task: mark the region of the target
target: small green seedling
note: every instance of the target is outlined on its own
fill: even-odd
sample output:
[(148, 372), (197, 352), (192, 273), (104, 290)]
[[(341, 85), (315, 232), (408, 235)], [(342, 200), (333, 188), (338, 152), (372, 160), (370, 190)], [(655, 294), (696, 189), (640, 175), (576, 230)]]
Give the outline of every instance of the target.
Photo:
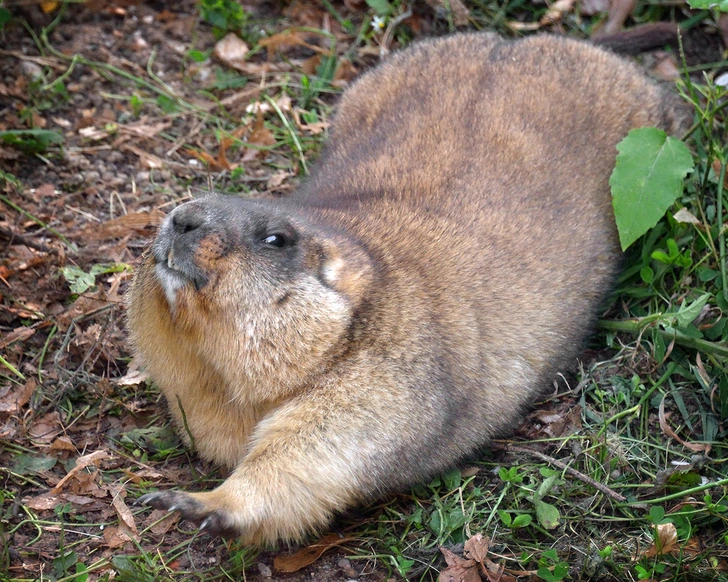
[(131, 271), (132, 267), (130, 265), (122, 263), (115, 263), (111, 264), (99, 264), (93, 265), (88, 273), (78, 267), (73, 265), (60, 268), (62, 274), (69, 284), (71, 291), (76, 295), (80, 295), (95, 286), (96, 277), (99, 275), (127, 271)]

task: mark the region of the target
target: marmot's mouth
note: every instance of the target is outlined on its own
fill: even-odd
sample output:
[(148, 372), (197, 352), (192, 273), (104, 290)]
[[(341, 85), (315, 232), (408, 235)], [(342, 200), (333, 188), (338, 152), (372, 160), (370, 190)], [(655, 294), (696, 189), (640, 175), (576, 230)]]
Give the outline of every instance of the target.
[(170, 305), (174, 305), (177, 291), (181, 288), (190, 283), (190, 281), (182, 272), (169, 267), (167, 263), (163, 262), (156, 262), (155, 267), (155, 273), (157, 280), (162, 288)]
[(174, 304), (177, 292), (183, 287), (190, 284), (194, 285), (195, 289), (198, 291), (207, 284), (209, 280), (199, 268), (190, 260), (178, 260), (171, 246), (165, 257), (155, 253), (155, 275), (167, 298), (170, 304)]

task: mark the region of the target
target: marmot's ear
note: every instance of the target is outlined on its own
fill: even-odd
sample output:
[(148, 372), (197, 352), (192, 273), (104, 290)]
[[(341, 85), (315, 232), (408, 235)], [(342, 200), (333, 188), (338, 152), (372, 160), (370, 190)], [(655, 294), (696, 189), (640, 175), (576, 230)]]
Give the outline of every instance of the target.
[(373, 266), (372, 261), (366, 250), (357, 243), (345, 237), (333, 237), (322, 240), (322, 260), (320, 266), (320, 277), (323, 283), (345, 296), (353, 303), (358, 303), (363, 297), (373, 278)]

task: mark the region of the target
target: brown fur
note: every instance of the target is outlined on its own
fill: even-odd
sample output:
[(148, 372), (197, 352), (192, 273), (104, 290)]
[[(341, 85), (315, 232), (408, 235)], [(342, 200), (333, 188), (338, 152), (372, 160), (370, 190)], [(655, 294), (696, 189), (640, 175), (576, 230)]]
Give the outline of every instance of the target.
[[(289, 200), (252, 200), (214, 195), (185, 204), (171, 213), (135, 279), (128, 313), (132, 343), (166, 396), (185, 437), (188, 430), (202, 456), (233, 468), (231, 476), (213, 492), (149, 494), (142, 501), (171, 509), (213, 531), (239, 534), (252, 543), (296, 538), (327, 523), (334, 511), (432, 476), (516, 423), (522, 410), (562, 370), (572, 366), (617, 271), (620, 258), (608, 184), (618, 142), (631, 128), (658, 125), (671, 131), (680, 121), (674, 101), (629, 63), (587, 44), (545, 36), (514, 42), (479, 33), (424, 42), (398, 54), (354, 83), (343, 95), (330, 142), (313, 177)], [(283, 234), (287, 242), (281, 249), (263, 241), (272, 234)]]

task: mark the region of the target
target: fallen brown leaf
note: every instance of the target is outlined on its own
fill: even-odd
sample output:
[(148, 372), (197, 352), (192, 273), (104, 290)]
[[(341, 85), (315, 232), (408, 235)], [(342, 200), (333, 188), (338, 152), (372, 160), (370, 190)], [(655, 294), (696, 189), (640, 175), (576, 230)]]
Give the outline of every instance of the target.
[(706, 454), (711, 450), (711, 445), (708, 443), (700, 444), (687, 442), (680, 438), (672, 429), (668, 423), (665, 412), (664, 397), (660, 403), (658, 413), (660, 427), (664, 434), (669, 437), (672, 438), (690, 450), (696, 452)]
[[(22, 326), (6, 335), (0, 343), (0, 350), (17, 341), (25, 341), (34, 335), (36, 330), (33, 328)], [(0, 278), (3, 278), (3, 270), (0, 266)]]
[(218, 171), (224, 169), (224, 168), (218, 166), (218, 163), (216, 158), (204, 151), (194, 148), (186, 148), (187, 153), (191, 155), (208, 167), (213, 170)]
[(154, 534), (159, 535), (165, 534), (176, 525), (180, 518), (180, 514), (176, 512), (171, 513), (166, 510), (154, 510), (147, 519), (145, 523), (151, 523), (153, 524), (150, 529)]
[(35, 391), (37, 384), (36, 380), (32, 377), (27, 379), (24, 385), (20, 386), (15, 386), (15, 389), (13, 390), (0, 401), (0, 412), (13, 413), (17, 413), (21, 408), (27, 404)]
[(53, 493), (58, 493), (70, 479), (72, 479), (74, 475), (83, 469), (91, 465), (97, 466), (103, 460), (111, 458), (110, 453), (104, 450), (99, 450), (80, 457), (76, 460), (76, 464), (58, 483), (52, 490)]
[(274, 145), (276, 142), (275, 138), (270, 130), (265, 127), (263, 115), (260, 110), (257, 115), (255, 123), (253, 126), (252, 131), (248, 138), (246, 143), (248, 144), (260, 146), (265, 146), (265, 147)]
[(464, 545), (464, 553), (468, 558), (473, 559), (480, 563), (483, 563), (488, 554), (490, 539), (481, 534), (477, 534), (466, 541)]
[(118, 526), (111, 526), (104, 528), (103, 535), (106, 546), (112, 549), (120, 547), (132, 540), (132, 536), (127, 527), (123, 523)]
[(290, 573), (295, 572), (313, 563), (317, 560), (327, 551), (344, 543), (354, 538), (342, 538), (335, 534), (330, 534), (320, 539), (318, 542), (302, 549), (291, 555), (285, 556), (276, 556), (274, 559), (274, 569), (283, 573)]
[(440, 550), (444, 557), (448, 566), (447, 568), (441, 571), (438, 578), (438, 582), (482, 582), (478, 571), (478, 563), (473, 559), (465, 559), (461, 558), (446, 548), (441, 547)]
[(302, 32), (291, 30), (286, 30), (282, 32), (263, 39), (259, 41), (259, 46), (267, 49), (269, 61), (278, 52), (282, 53), (291, 48), (298, 46), (302, 46), (319, 53), (329, 54), (329, 50), (323, 48), (317, 45), (307, 42)]
[(52, 451), (76, 451), (76, 447), (68, 436), (64, 435), (55, 439), (48, 450)]
[(124, 487), (117, 487), (111, 486), (110, 490), (112, 494), (112, 505), (116, 511), (117, 515), (122, 523), (128, 528), (127, 533), (133, 534), (134, 539), (138, 540), (138, 532), (133, 515), (124, 501), (123, 496), (125, 495), (125, 491)]
[(58, 496), (48, 493), (46, 493), (41, 495), (24, 499), (22, 501), (24, 505), (33, 510), (38, 511), (45, 511), (53, 509), (59, 502)]
[(29, 434), (36, 443), (43, 444), (49, 444), (62, 432), (62, 428), (60, 420), (60, 415), (56, 410), (44, 416), (34, 423), (30, 429)]
[(670, 553), (678, 549), (677, 542), (677, 532), (674, 524), (669, 523), (655, 525), (656, 533), (656, 537), (655, 541), (649, 549), (643, 555), (647, 558)]
[(40, 2), (41, 10), (46, 14), (50, 13), (56, 10), (59, 6), (59, 2), (54, 0), (43, 0)]
[(245, 66), (245, 58), (250, 49), (246, 43), (235, 34), (229, 33), (215, 44), (212, 55), (229, 67), (239, 70)]

